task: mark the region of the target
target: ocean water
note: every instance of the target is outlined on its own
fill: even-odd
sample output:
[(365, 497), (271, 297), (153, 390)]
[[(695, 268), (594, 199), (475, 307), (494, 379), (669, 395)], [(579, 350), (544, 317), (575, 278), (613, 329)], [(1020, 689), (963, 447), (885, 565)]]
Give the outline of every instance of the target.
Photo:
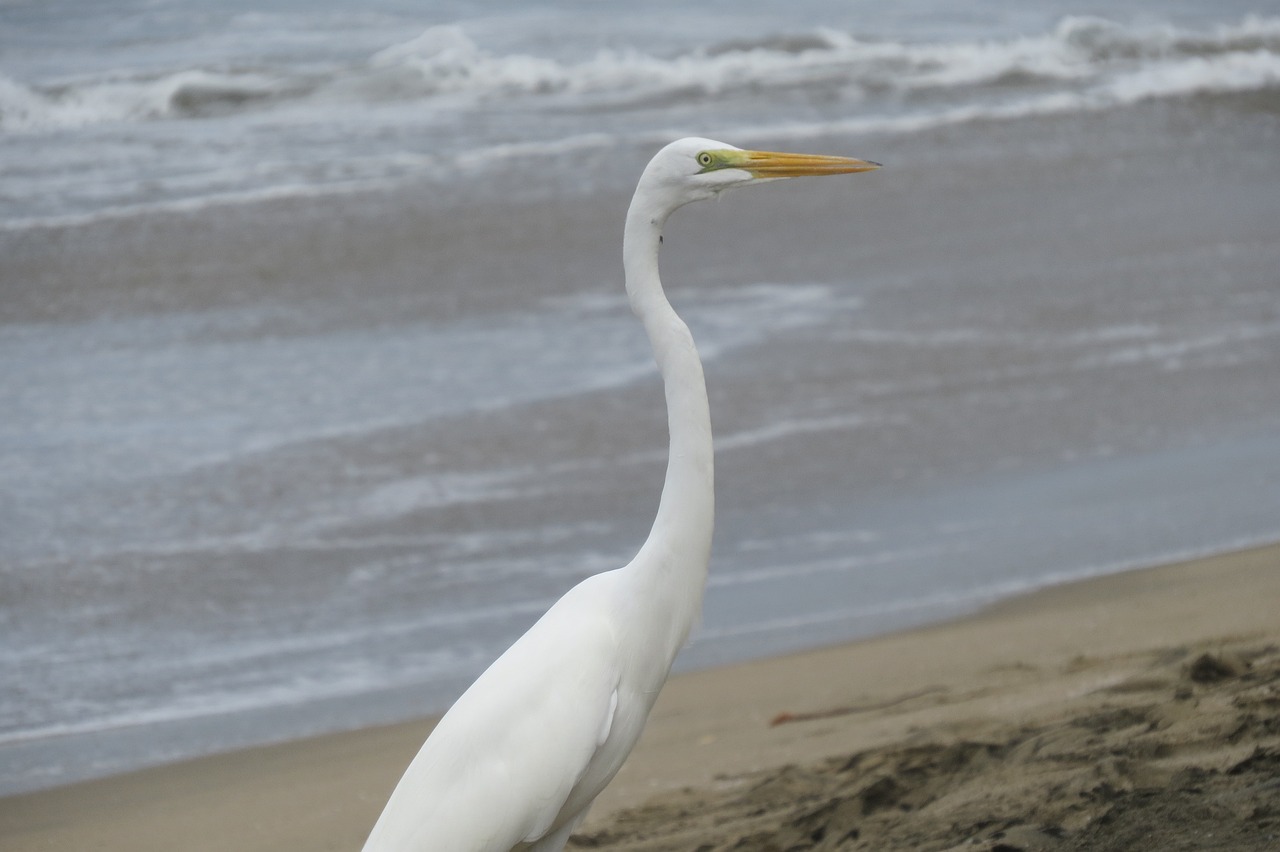
[(1119, 108), (1152, 98), (1258, 91), (1276, 85), (1280, 19), (1246, 3), (1167, 4), (1157, 18), (1141, 3), (1103, 18), (1068, 3), (1035, 3), (1012, 13), (999, 3), (974, 3), (957, 12), (927, 1), (897, 4), (891, 13), (858, 3), (800, 2), (779, 13), (764, 4), (648, 4), (632, 10), (589, 4), (432, 4), (431, 10), (395, 3), (351, 4), (159, 2), (55, 2), (6, 3), (5, 54), (0, 73), (0, 159), (4, 164), (0, 221), (11, 227), (77, 222), (106, 215), (394, 185), (432, 178), (453, 187), (464, 172), (532, 159), (569, 177), (582, 159), (624, 144), (646, 150), (707, 119), (734, 138), (784, 140), (823, 133), (916, 132), (957, 123)]
[(644, 160), (665, 141), (693, 132), (741, 145), (857, 155), (887, 164), (873, 175), (771, 186), (677, 213), (664, 246), (664, 278), (706, 361), (717, 436), (719, 519), (704, 621), (677, 666), (700, 667), (820, 645), (945, 618), (1050, 583), (1280, 539), (1280, 8), (1267, 4), (900, 3), (659, 3), (623, 9), (588, 3), (370, 3), (54, 2), (0, 5), (0, 793), (27, 790), (209, 752), (438, 712), (570, 584), (631, 557), (650, 524), (665, 464), (665, 418), (648, 348), (621, 295), (620, 220)]

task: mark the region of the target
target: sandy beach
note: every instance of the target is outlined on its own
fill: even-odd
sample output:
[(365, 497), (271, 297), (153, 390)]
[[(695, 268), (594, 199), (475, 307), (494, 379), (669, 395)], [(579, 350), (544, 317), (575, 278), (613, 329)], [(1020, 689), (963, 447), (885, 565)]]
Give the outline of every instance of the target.
[[(569, 847), (618, 850), (981, 849), (987, 850), (1274, 849), (1280, 838), (1280, 545), (1059, 586), (998, 604), (968, 619), (837, 647), (680, 676), (669, 682), (638, 748)], [(0, 801), (0, 846), (7, 850), (358, 850), (389, 791), (432, 723), (427, 720), (216, 756)]]

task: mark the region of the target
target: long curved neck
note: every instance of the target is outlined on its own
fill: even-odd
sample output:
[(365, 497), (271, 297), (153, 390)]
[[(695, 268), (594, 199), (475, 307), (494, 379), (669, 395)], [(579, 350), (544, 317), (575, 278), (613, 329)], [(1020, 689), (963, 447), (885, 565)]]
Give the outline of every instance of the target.
[(670, 592), (667, 603), (685, 612), (672, 612), (672, 617), (685, 622), (682, 632), (686, 632), (699, 613), (710, 552), (714, 512), (713, 450), (709, 408), (702, 365), (689, 330), (667, 300), (659, 278), (658, 255), (661, 231), (670, 210), (650, 209), (638, 192), (628, 213), (624, 235), (624, 265), (627, 292), (633, 310), (644, 325), (662, 377), (667, 406), (670, 445), (668, 467), (655, 522), (644, 549), (648, 558), (635, 560), (641, 570), (654, 572), (658, 586)]

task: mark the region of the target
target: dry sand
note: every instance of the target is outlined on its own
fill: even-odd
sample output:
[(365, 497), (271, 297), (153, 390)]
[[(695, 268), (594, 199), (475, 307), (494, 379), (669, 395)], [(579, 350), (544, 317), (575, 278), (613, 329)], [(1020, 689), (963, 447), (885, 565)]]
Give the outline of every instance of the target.
[[(656, 707), (645, 737), (569, 848), (621, 850), (997, 850), (1280, 849), (1280, 551), (1277, 546), (1062, 586), (997, 605), (973, 618), (860, 643), (674, 678)], [(0, 848), (7, 850), (356, 850), (431, 723), (420, 722), (234, 753), (0, 801)]]

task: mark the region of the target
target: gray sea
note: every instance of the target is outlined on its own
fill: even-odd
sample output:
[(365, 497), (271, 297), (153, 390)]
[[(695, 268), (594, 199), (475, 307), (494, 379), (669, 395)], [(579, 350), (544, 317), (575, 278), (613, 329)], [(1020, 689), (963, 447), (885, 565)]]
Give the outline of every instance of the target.
[(875, 174), (768, 185), (677, 212), (666, 234), (663, 278), (704, 353), (717, 435), (719, 517), (704, 621), (677, 665), (684, 670), (802, 649), (944, 619), (1046, 584), (1280, 540), (1280, 7), (1274, 2), (717, 2), (227, 2), (223, 0), (46, 0), (0, 3), (0, 793), (35, 789), (201, 754), (436, 713), (573, 582), (628, 561), (648, 531), (665, 468), (665, 415), (654, 366), (621, 292), (621, 220), (642, 165), (667, 140), (693, 133), (748, 147), (853, 155), (885, 163)]

